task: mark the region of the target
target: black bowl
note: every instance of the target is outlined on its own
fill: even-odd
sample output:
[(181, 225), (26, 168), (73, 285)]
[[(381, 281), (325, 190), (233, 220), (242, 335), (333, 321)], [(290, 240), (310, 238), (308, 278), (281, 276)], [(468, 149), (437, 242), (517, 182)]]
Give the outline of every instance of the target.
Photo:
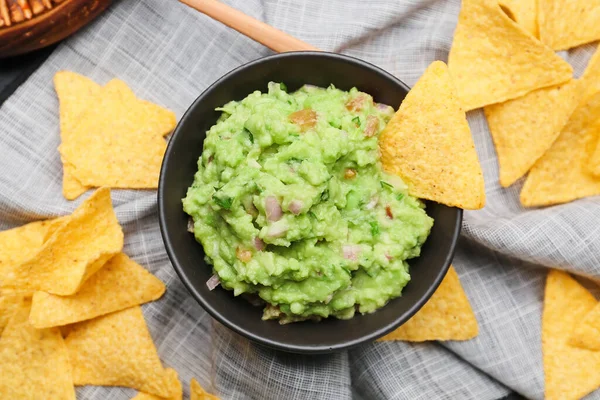
[(308, 322), (280, 325), (275, 321), (261, 321), (262, 308), (253, 306), (242, 298), (235, 298), (231, 292), (219, 287), (211, 292), (205, 284), (212, 274), (212, 267), (205, 262), (203, 248), (187, 230), (188, 216), (183, 212), (181, 201), (192, 182), (202, 150), (206, 132), (216, 121), (220, 114), (214, 109), (232, 100), (240, 100), (255, 90), (266, 91), (268, 82), (284, 82), (292, 92), (306, 83), (324, 87), (332, 84), (346, 91), (354, 87), (372, 95), (376, 101), (398, 107), (410, 89), (404, 83), (376, 66), (348, 56), (323, 52), (295, 52), (274, 55), (251, 62), (226, 74), (199, 96), (180, 121), (171, 139), (163, 161), (158, 192), (158, 203), (161, 230), (167, 252), (177, 273), (194, 298), (217, 320), (234, 331), (254, 341), (274, 348), (297, 353), (323, 353), (350, 347), (379, 338), (398, 327), (419, 310), (434, 292), (445, 275), (453, 256), (462, 221), (462, 210), (427, 201), (427, 212), (435, 221), (431, 234), (422, 249), (421, 256), (410, 261), (412, 279), (403, 292), (402, 297), (392, 300), (389, 304), (372, 314), (356, 316), (350, 320), (327, 319), (318, 323)]

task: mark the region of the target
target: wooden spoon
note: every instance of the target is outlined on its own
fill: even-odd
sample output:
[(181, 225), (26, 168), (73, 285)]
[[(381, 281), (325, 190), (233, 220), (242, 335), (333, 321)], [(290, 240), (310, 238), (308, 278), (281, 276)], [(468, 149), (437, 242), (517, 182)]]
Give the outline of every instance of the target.
[(319, 51), (321, 50), (311, 45), (285, 33), (271, 26), (253, 18), (239, 11), (216, 0), (179, 0), (183, 3), (234, 29), (246, 36), (256, 41), (277, 52), (300, 51)]

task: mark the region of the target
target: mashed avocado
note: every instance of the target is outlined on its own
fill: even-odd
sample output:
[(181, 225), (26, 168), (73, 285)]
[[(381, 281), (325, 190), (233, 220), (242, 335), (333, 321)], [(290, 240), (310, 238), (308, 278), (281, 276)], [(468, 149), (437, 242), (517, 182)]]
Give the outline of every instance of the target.
[(355, 312), (370, 313), (383, 306), (391, 299), (399, 296), (410, 278), (407, 260), (418, 256), (433, 224), (421, 201), (408, 195), (402, 180), (383, 172), (379, 163), (377, 137), (394, 112), (391, 107), (373, 103), (372, 97), (355, 89), (345, 92), (332, 87), (325, 89), (308, 86), (289, 94), (283, 84), (269, 83), (268, 93), (254, 92), (241, 101), (233, 101), (218, 109), (223, 115), (208, 132), (193, 183), (183, 201), (184, 210), (192, 217), (195, 237), (203, 245), (207, 261), (213, 265), (215, 276), (223, 287), (234, 291), (234, 295), (255, 294), (266, 303), (264, 319), (276, 318), (283, 322), (330, 317), (351, 318)]

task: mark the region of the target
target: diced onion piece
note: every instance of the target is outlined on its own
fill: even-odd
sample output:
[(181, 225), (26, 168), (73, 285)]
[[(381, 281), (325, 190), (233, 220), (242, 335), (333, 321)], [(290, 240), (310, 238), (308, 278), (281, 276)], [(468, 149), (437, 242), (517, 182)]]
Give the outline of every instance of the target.
[(265, 200), (265, 208), (266, 216), (269, 221), (277, 221), (281, 218), (283, 214), (281, 206), (279, 202), (275, 196), (268, 196)]
[(265, 245), (264, 241), (262, 241), (259, 237), (255, 237), (254, 240), (254, 244), (255, 248), (259, 251), (261, 251), (265, 249)]
[(271, 238), (278, 238), (283, 236), (287, 233), (288, 229), (288, 228), (285, 224), (279, 223), (275, 223), (270, 226), (267, 232), (267, 236)]
[(291, 201), (288, 207), (289, 211), (291, 211), (293, 214), (298, 215), (301, 211), (303, 206), (303, 202), (299, 200), (294, 200), (292, 201)]
[(367, 137), (371, 137), (375, 135), (378, 131), (379, 127), (379, 119), (372, 115), (367, 116), (367, 121), (365, 129), (364, 134)]
[(213, 274), (206, 283), (207, 286), (210, 291), (214, 290), (220, 283), (220, 281), (218, 275), (214, 274)]
[(188, 220), (187, 227), (187, 231), (191, 233), (194, 233), (194, 222), (192, 218), (190, 217)]
[(370, 210), (376, 207), (378, 203), (379, 199), (377, 196), (374, 196), (370, 201), (370, 202), (366, 204), (365, 209)]
[(359, 255), (361, 251), (361, 247), (358, 245), (343, 245), (342, 248), (343, 257), (348, 260), (357, 261)]

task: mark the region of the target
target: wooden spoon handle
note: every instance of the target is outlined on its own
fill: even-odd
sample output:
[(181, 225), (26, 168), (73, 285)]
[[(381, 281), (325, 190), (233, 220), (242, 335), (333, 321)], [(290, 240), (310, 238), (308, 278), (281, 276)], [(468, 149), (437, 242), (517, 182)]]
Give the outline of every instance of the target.
[(238, 31), (248, 37), (277, 52), (298, 51), (319, 51), (319, 49), (311, 45), (285, 33), (271, 26), (253, 18), (239, 11), (216, 0), (179, 0), (183, 3)]

